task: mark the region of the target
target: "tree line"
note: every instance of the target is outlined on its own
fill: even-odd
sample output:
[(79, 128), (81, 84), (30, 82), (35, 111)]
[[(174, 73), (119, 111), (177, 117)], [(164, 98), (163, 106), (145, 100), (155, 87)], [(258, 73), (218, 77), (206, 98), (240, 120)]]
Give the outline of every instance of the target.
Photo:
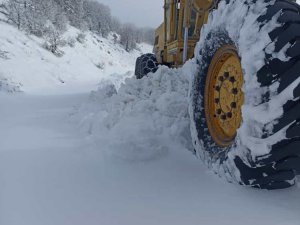
[(0, 13), (4, 14), (10, 23), (12, 23), (20, 30), (24, 30), (29, 33), (41, 37), (50, 38), (52, 41), (59, 38), (66, 30), (68, 24), (77, 28), (84, 32), (88, 30), (104, 37), (107, 37), (110, 32), (114, 32), (120, 35), (119, 41), (127, 51), (129, 51), (135, 48), (137, 43), (145, 42), (151, 44), (154, 42), (154, 30), (151, 28), (139, 28), (132, 24), (120, 22), (118, 19), (112, 16), (110, 8), (107, 6), (94, 0), (8, 0), (5, 4), (0, 4)]

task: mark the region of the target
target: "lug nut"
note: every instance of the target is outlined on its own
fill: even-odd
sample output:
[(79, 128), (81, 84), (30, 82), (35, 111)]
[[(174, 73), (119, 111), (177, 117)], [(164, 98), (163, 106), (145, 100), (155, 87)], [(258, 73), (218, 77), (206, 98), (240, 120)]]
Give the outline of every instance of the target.
[(228, 118), (232, 118), (232, 113), (230, 112), (228, 112), (227, 115)]
[(221, 88), (219, 87), (221, 86), (217, 86), (216, 85), (215, 90), (219, 92)]
[(230, 72), (225, 72), (224, 75), (225, 78), (228, 78), (230, 74), (228, 73)]
[(218, 114), (216, 115), (221, 115), (222, 111), (221, 109), (217, 109), (216, 113)]
[(220, 99), (218, 98), (217, 99), (216, 97), (215, 102), (217, 105), (220, 101)]
[(227, 118), (227, 116), (225, 114), (221, 116), (221, 118), (222, 120), (226, 120)]
[(224, 77), (222, 76), (221, 76), (217, 79), (222, 82), (224, 81)]
[(231, 105), (232, 108), (237, 108), (237, 103), (236, 102), (232, 102)]
[(237, 93), (238, 95), (238, 89), (237, 88), (233, 88), (232, 90), (232, 94), (236, 95)]
[(232, 83), (236, 82), (235, 77), (233, 77), (233, 76), (229, 78), (229, 81)]

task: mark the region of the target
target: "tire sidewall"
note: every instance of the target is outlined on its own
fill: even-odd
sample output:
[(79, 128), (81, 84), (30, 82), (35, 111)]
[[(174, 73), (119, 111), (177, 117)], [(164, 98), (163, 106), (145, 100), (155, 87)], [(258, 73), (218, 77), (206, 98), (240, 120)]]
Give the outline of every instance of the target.
[(204, 45), (201, 50), (201, 59), (202, 63), (198, 63), (198, 70), (196, 75), (194, 79), (192, 90), (194, 90), (191, 96), (192, 106), (192, 126), (194, 129), (192, 132), (193, 143), (197, 150), (201, 149), (201, 152), (197, 151), (198, 155), (202, 158), (204, 158), (209, 161), (216, 161), (218, 160), (223, 161), (227, 158), (228, 152), (237, 145), (234, 143), (229, 147), (220, 147), (216, 145), (211, 136), (208, 129), (207, 122), (205, 115), (205, 111), (204, 104), (206, 80), (209, 67), (212, 60), (216, 52), (223, 46), (228, 45), (232, 45), (237, 47), (234, 42), (229, 36), (225, 29), (218, 28), (220, 29), (213, 30), (208, 34)]
[[(198, 71), (193, 77), (191, 81), (190, 96), (190, 105), (189, 109), (191, 122), (191, 132), (194, 147), (197, 153), (209, 166), (217, 161), (216, 165), (223, 164), (224, 160), (230, 159), (225, 164), (234, 164), (233, 160), (237, 156), (243, 159), (246, 164), (255, 165), (256, 155), (251, 153), (257, 154), (256, 148), (261, 148), (262, 155), (267, 154), (269, 147), (260, 137), (264, 125), (259, 121), (256, 115), (248, 113), (260, 104), (269, 88), (261, 88), (260, 84), (257, 80), (257, 73), (260, 68), (265, 65), (266, 55), (265, 50), (271, 42), (269, 34), (277, 25), (276, 18), (264, 23), (257, 22), (261, 16), (265, 14), (268, 6), (274, 4), (275, 1), (268, 0), (263, 2), (259, 1), (239, 0), (223, 1), (219, 3), (218, 8), (210, 13), (207, 24), (202, 27), (200, 38), (195, 50), (195, 54), (197, 61)], [(226, 148), (221, 148), (216, 145), (212, 139), (208, 131), (204, 110), (204, 98), (205, 82), (208, 69), (212, 59), (217, 50), (224, 45), (232, 45), (236, 47), (241, 63), (244, 75), (244, 84), (243, 89), (245, 100), (242, 109), (242, 122), (233, 145)], [(258, 143), (253, 143), (254, 138), (256, 140), (260, 139)]]
[[(287, 53), (284, 44), (289, 48), (289, 41), (299, 33), (290, 30), (286, 33), (280, 32), (294, 26), (299, 16), (300, 7), (286, 0), (267, 0), (263, 1), (241, 0), (234, 0), (228, 1), (222, 0), (217, 9), (210, 14), (207, 24), (203, 26), (200, 39), (195, 50), (197, 65), (197, 71), (193, 73), (190, 86), (190, 103), (189, 110), (191, 123), (191, 134), (196, 154), (215, 172), (229, 181), (266, 189), (275, 189), (289, 187), (295, 183), (294, 170), (297, 166), (295, 156), (300, 154), (290, 147), (297, 146), (298, 134), (292, 141), (288, 135), (289, 124), (278, 128), (277, 133), (273, 132), (274, 125), (281, 123), (286, 124), (292, 115), (296, 122), (299, 115), (284, 114), (288, 107), (292, 107), (291, 102), (296, 101), (295, 91), (292, 93), (297, 84), (297, 73), (291, 74), (287, 65), (297, 67), (298, 56), (293, 58), (283, 57), (279, 53)], [(244, 103), (242, 109), (242, 123), (232, 146), (225, 148), (218, 147), (214, 142), (209, 132), (205, 115), (204, 103), (206, 79), (210, 64), (217, 50), (224, 45), (232, 45), (236, 47), (240, 59), (244, 77), (244, 85), (242, 89), (244, 93)], [(283, 68), (279, 68), (274, 62), (281, 64)], [(276, 47), (281, 40), (281, 47)], [(279, 74), (278, 70), (287, 72)], [(288, 22), (280, 23), (280, 19)], [(290, 144), (289, 148), (283, 145)], [(288, 91), (291, 94), (285, 95)]]

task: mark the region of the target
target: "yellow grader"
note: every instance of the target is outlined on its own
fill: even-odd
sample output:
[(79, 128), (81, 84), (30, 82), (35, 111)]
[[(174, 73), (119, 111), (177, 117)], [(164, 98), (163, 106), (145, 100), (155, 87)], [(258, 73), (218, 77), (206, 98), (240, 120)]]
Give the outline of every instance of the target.
[(205, 161), (207, 165), (230, 182), (235, 182), (240, 184), (263, 189), (278, 189), (290, 187), (295, 185), (297, 177), (300, 173), (300, 103), (300, 6), (291, 0), (164, 0), (164, 21), (157, 29), (155, 33), (154, 54), (145, 54), (137, 59), (135, 73), (138, 80), (146, 76), (154, 76), (159, 66), (163, 65), (176, 68), (181, 66), (188, 60), (194, 58), (194, 63), (197, 68), (195, 74), (191, 74), (190, 106), (189, 111), (191, 123), (191, 133), (195, 154)]

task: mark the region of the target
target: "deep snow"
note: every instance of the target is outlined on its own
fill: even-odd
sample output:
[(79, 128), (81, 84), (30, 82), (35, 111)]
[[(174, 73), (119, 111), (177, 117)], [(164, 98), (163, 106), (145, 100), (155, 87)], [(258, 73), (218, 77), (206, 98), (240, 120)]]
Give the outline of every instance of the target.
[(125, 77), (133, 76), (135, 59), (143, 53), (152, 51), (152, 46), (145, 44), (138, 44), (139, 50), (135, 50), (127, 53), (122, 46), (116, 43), (112, 33), (107, 39), (98, 36), (90, 32), (85, 32), (84, 35), (78, 30), (73, 27), (69, 27), (67, 32), (62, 36), (63, 44), (59, 46), (59, 50), (62, 54), (61, 58), (56, 56), (43, 47), (45, 40), (19, 31), (15, 27), (0, 21), (0, 86), (2, 80), (6, 79), (11, 87), (20, 87), (20, 90), (29, 93), (46, 94), (61, 92), (61, 93), (72, 92), (73, 88), (77, 91), (85, 92), (96, 88), (98, 83), (108, 79), (119, 85), (123, 82)]
[(74, 115), (75, 119), (80, 121), (80, 128), (85, 132), (109, 154), (119, 158), (131, 161), (144, 161), (162, 157), (170, 151), (174, 146), (188, 149), (192, 149), (189, 128), (188, 105), (188, 93), (189, 81), (187, 76), (181, 76), (182, 69), (176, 70), (171, 70), (166, 67), (161, 67), (156, 73), (142, 79), (128, 78), (122, 86), (117, 91), (113, 84), (102, 84), (99, 89), (91, 94), (90, 100), (81, 106)]
[[(76, 125), (70, 119), (70, 113), (74, 111), (73, 106), (87, 101), (88, 95), (72, 93), (72, 95), (42, 96), (21, 95), (15, 96), (0, 95), (0, 101), (5, 107), (0, 107), (0, 117), (6, 119), (1, 121), (0, 132), (1, 139), (0, 146), (0, 225), (7, 225), (119, 225), (188, 224), (222, 225), (247, 224), (295, 225), (300, 224), (300, 189), (295, 188), (271, 192), (245, 188), (227, 183), (210, 172), (190, 152), (175, 144), (168, 146), (167, 153), (160, 157), (146, 161), (132, 161), (119, 158), (104, 151), (105, 145), (98, 144), (78, 130)], [(127, 151), (129, 145), (125, 145), (122, 151)]]

